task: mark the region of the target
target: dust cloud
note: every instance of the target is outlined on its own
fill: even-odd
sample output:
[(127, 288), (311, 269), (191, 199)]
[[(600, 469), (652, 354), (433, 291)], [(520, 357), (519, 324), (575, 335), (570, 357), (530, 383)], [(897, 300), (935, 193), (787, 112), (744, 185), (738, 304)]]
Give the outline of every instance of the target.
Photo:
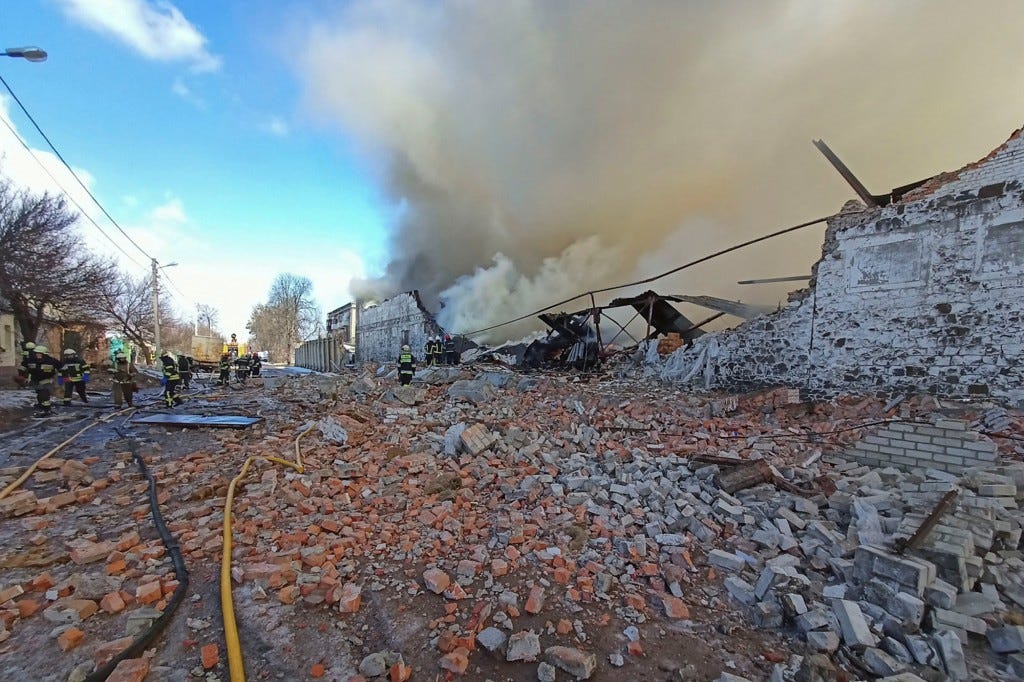
[[(752, 236), (835, 212), (853, 194), (809, 142), (823, 136), (874, 193), (974, 161), (1002, 142), (1024, 117), (1024, 92), (1019, 86), (1019, 30), (1024, 24), (1024, 2), (754, 0), (746, 2), (473, 1), (354, 0), (331, 16), (291, 27), (306, 47), (297, 61), (310, 111), (352, 140), (379, 169), (386, 194), (399, 208), (386, 269), (380, 276), (351, 283), (356, 295), (379, 297), (417, 288), (448, 328), (464, 332), (500, 322), (585, 290), (645, 276)], [(813, 228), (799, 236), (778, 240), (655, 284), (662, 293), (710, 294), (772, 303), (783, 297), (787, 286), (736, 287), (736, 279), (806, 274), (820, 253), (821, 229)], [(531, 321), (498, 330), (491, 339), (518, 337), (539, 324)]]

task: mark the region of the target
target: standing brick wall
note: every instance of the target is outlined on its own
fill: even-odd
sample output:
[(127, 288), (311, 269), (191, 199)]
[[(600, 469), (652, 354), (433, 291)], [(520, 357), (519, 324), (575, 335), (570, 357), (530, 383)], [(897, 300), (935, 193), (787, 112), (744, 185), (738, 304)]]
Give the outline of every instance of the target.
[(895, 422), (875, 431), (867, 433), (841, 456), (866, 465), (877, 467), (893, 466), (900, 469), (929, 468), (958, 473), (973, 467), (991, 466), (998, 457), (996, 445), (972, 430), (967, 422), (951, 419), (938, 419), (929, 424), (906, 422)]
[(985, 159), (954, 174), (938, 177), (894, 205), (874, 209), (845, 211), (831, 218), (810, 288), (795, 295), (787, 309), (757, 318), (736, 328), (697, 339), (692, 347), (662, 359), (647, 349), (651, 372), (668, 381), (702, 382), (708, 387), (736, 390), (781, 386), (800, 388), (808, 399), (823, 399), (842, 394), (884, 395), (925, 392), (948, 398), (995, 398), (1007, 404), (1024, 407), (1024, 190), (1024, 137), (1019, 130), (1006, 144)]
[(356, 361), (361, 362), (383, 362), (396, 361), (402, 344), (407, 339), (416, 360), (423, 361), (423, 345), (429, 336), (444, 333), (430, 314), (424, 310), (415, 291), (397, 295), (378, 304), (360, 311), (356, 329)]

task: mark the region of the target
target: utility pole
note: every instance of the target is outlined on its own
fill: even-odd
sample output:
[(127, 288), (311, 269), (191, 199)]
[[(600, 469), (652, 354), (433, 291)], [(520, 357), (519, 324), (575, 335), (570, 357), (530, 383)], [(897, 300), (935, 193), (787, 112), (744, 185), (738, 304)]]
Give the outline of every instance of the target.
[(152, 296), (154, 317), (155, 343), (154, 353), (156, 358), (160, 358), (160, 331), (159, 308), (159, 287), (158, 264), (155, 258), (151, 258), (152, 275), (153, 283), (153, 292)]

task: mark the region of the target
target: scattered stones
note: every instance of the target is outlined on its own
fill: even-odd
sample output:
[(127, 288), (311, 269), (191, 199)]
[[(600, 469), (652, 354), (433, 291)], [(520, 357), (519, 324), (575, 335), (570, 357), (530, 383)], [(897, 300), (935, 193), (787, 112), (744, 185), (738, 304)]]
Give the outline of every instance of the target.
[(509, 636), (506, 654), (506, 661), (521, 661), (532, 662), (537, 660), (541, 653), (541, 648), (539, 636), (531, 631), (521, 631)]

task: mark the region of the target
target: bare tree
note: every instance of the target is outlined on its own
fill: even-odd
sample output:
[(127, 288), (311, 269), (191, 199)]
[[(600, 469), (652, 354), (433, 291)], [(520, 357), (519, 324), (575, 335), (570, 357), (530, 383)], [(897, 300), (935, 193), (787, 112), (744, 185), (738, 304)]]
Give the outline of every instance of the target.
[(214, 336), (214, 329), (219, 321), (219, 311), (211, 305), (201, 303), (197, 305), (197, 324), (199, 332), (209, 336)]
[(321, 329), (321, 311), (312, 296), (312, 282), (306, 277), (285, 273), (277, 276), (272, 284), (267, 302), (254, 307), (247, 327), (257, 343), (276, 357), (287, 358), (289, 362), (294, 362), (294, 351), (297, 344), (316, 335)]
[(0, 177), (0, 295), (9, 301), (23, 338), (34, 341), (45, 317), (80, 320), (93, 306), (96, 290), (107, 285), (115, 276), (115, 268), (112, 262), (99, 259), (88, 251), (75, 227), (78, 217), (68, 206), (64, 198), (46, 193), (38, 195), (17, 189), (8, 178)]
[[(94, 307), (97, 315), (101, 316), (123, 336), (136, 343), (148, 358), (154, 341), (153, 336), (154, 325), (152, 299), (152, 277), (135, 278), (128, 274), (122, 273), (108, 281), (95, 292)], [(165, 327), (177, 320), (168, 302), (164, 299), (160, 303), (161, 326)]]

